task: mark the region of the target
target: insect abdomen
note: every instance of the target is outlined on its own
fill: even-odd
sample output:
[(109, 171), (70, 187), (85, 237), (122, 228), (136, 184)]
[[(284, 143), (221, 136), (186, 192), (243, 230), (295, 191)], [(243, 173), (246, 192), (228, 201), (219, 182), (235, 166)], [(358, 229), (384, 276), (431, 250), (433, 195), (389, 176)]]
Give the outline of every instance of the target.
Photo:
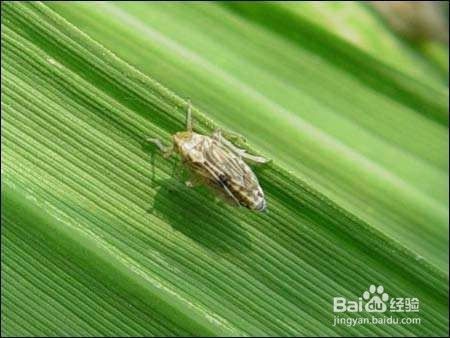
[(261, 188), (258, 186), (253, 189), (245, 189), (241, 186), (233, 186), (233, 184), (230, 184), (229, 187), (230, 190), (239, 202), (239, 204), (252, 210), (259, 211), (263, 211), (266, 207), (266, 203)]

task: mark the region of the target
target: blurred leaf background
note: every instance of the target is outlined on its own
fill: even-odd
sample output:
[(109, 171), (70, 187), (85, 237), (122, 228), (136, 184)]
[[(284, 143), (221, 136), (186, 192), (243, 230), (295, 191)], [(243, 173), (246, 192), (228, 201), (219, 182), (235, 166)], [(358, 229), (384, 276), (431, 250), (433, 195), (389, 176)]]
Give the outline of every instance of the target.
[[(2, 2), (2, 336), (131, 335), (373, 335), (377, 336), (448, 335), (448, 85), (447, 44), (433, 40), (409, 41), (393, 31), (370, 4), (357, 2), (241, 3), (134, 3)], [(219, 127), (244, 136), (248, 142), (236, 141), (251, 152), (271, 158), (273, 163), (255, 170), (267, 195), (269, 212), (262, 215), (216, 203), (204, 189), (188, 189), (173, 177), (177, 162), (164, 160), (143, 139), (155, 135), (169, 141), (170, 134), (183, 129), (187, 97), (193, 102), (197, 130), (206, 134)], [(421, 325), (389, 325), (333, 326), (332, 298), (338, 296), (356, 299), (372, 284), (382, 285), (392, 297), (419, 297)], [(365, 313), (341, 315), (353, 318), (365, 317)]]

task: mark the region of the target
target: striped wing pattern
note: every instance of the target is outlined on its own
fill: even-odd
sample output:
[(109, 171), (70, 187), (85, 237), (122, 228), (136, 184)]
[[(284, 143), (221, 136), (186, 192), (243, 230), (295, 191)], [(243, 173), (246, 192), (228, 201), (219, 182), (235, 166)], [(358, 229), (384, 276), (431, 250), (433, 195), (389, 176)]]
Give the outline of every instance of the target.
[(198, 141), (191, 151), (183, 156), (184, 162), (191, 171), (198, 176), (201, 176), (206, 184), (215, 190), (222, 199), (229, 203), (246, 207), (253, 210), (263, 211), (266, 206), (264, 195), (256, 176), (248, 165), (235, 153), (218, 141), (207, 136), (197, 134)]

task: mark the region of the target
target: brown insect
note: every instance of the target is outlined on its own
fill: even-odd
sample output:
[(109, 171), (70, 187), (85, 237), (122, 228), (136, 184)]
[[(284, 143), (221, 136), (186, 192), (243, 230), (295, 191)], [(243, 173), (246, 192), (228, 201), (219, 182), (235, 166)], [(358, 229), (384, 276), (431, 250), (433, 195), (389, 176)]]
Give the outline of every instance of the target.
[(178, 132), (172, 135), (172, 145), (165, 148), (160, 139), (152, 138), (146, 139), (158, 146), (166, 159), (175, 153), (179, 154), (190, 175), (190, 179), (185, 182), (187, 186), (192, 187), (203, 184), (213, 189), (215, 193), (225, 201), (236, 206), (243, 206), (259, 212), (265, 211), (266, 203), (263, 191), (255, 174), (244, 160), (254, 164), (262, 164), (269, 161), (261, 157), (248, 154), (244, 150), (237, 147), (223, 137), (220, 130), (216, 130), (211, 136), (202, 135), (192, 131), (191, 106), (189, 101), (187, 110), (186, 131)]

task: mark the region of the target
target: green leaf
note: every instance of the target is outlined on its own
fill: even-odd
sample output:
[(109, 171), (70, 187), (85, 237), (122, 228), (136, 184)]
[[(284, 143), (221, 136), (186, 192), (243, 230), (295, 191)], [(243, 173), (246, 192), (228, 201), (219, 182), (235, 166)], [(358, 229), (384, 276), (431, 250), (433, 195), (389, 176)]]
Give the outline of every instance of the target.
[[(431, 64), (375, 21), (358, 21), (350, 27), (362, 37), (356, 42), (343, 35), (348, 23), (331, 26), (314, 17), (314, 4), (178, 3), (69, 3), (7, 2), (2, 4), (2, 335), (85, 335), (156, 335), (173, 336), (196, 335), (353, 335), (432, 335), (447, 336), (448, 327), (448, 89)], [(273, 159), (269, 165), (254, 169), (267, 196), (268, 213), (261, 214), (215, 202), (213, 196), (202, 189), (189, 189), (173, 176), (178, 163), (162, 158), (145, 141), (146, 136), (161, 137), (168, 143), (170, 135), (183, 129), (188, 96), (192, 100), (197, 132), (210, 133), (216, 128), (243, 135), (248, 142), (235, 141), (250, 152)], [(357, 300), (371, 284), (382, 285), (391, 297), (415, 297), (420, 299), (420, 325), (333, 325), (333, 296)], [(375, 37), (386, 51), (391, 43), (399, 49), (383, 54), (366, 43)], [(367, 312), (339, 314), (344, 318), (367, 318)], [(354, 4), (350, 7), (370, 18), (372, 13)], [(395, 318), (409, 317), (409, 313), (394, 313)]]

